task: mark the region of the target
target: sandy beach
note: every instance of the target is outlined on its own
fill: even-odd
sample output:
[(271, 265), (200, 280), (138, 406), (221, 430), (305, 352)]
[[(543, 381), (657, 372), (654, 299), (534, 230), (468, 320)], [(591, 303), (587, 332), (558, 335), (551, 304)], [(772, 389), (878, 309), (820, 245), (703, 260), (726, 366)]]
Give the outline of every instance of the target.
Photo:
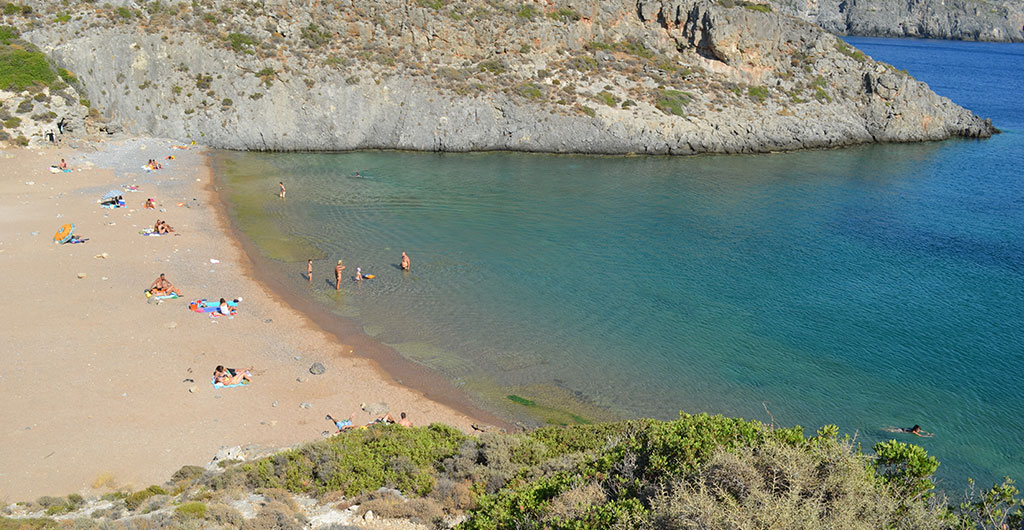
[[(183, 465), (206, 465), (222, 447), (245, 446), (276, 448), (319, 439), (331, 427), (324, 414), (346, 417), (355, 411), (357, 423), (372, 421), (375, 407), (407, 412), (416, 426), (441, 421), (469, 431), (475, 419), (398, 382), (374, 361), (360, 355), (360, 344), (342, 344), (252, 279), (251, 264), (231, 233), (210, 186), (211, 175), (201, 148), (173, 150), (171, 139), (129, 139), (88, 144), (79, 149), (11, 149), (0, 152), (0, 300), (5, 305), (0, 369), (0, 504), (74, 492), (93, 496), (117, 488), (137, 488), (164, 481)], [(254, 368), (254, 383), (242, 388), (214, 389), (210, 374), (217, 365)], [(189, 299), (242, 298), (237, 316), (216, 318), (187, 310)], [(183, 292), (182, 298), (149, 304), (143, 292), (161, 272)], [(106, 191), (136, 185), (140, 192), (125, 192), (125, 208), (102, 209), (97, 201)], [(54, 244), (53, 233), (65, 222), (74, 222), (76, 233), (89, 239), (83, 244)], [(139, 233), (159, 219), (166, 219), (176, 234), (147, 238)], [(148, 173), (140, 167), (150, 159), (160, 160), (165, 169)], [(70, 173), (52, 173), (48, 167), (66, 158)], [(159, 209), (142, 209), (144, 200), (155, 197)], [(322, 375), (310, 374), (314, 361), (327, 367)]]

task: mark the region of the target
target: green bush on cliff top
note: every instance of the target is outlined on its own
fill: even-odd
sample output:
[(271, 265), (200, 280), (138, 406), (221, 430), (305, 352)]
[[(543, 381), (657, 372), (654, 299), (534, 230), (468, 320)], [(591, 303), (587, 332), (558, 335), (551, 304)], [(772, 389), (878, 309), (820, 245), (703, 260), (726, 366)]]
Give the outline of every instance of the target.
[(36, 85), (50, 86), (57, 78), (44, 54), (40, 52), (19, 49), (3, 46), (0, 50), (0, 88), (17, 91), (21, 91)]

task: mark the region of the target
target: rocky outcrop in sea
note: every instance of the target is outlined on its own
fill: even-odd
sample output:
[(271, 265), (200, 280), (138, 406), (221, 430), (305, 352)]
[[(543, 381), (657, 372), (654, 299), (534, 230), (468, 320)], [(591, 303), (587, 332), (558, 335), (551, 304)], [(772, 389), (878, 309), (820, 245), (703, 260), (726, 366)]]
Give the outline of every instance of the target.
[(983, 138), (996, 131), (993, 126), (893, 66), (874, 61), (817, 27), (759, 5), (686, 0), (514, 3), (440, 0), (307, 2), (298, 0), (93, 3), (73, 0), (59, 5), (43, 0), (24, 0), (33, 13), (4, 19), (22, 25), (23, 36), (76, 76), (94, 109), (128, 133), (192, 140), (215, 147), (250, 150), (339, 150), (383, 148), (441, 151), (501, 150), (614, 154), (744, 153), (840, 146), (861, 143), (936, 140), (957, 136)]
[(772, 0), (772, 6), (780, 11), (819, 25), (825, 30), (838, 35), (893, 37), (906, 37), (979, 41), (1024, 42), (1024, 3), (1014, 0), (988, 0), (983, 2), (972, 0), (912, 0), (908, 1), (884, 0)]

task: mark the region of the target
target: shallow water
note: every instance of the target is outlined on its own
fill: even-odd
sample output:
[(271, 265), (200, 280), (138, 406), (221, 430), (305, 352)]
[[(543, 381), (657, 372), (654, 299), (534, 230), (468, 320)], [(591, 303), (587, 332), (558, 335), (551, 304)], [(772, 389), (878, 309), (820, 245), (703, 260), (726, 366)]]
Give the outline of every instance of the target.
[[(327, 154), (217, 153), (215, 163), (235, 220), (293, 292), (316, 299), (325, 311), (360, 322), (368, 334), (465, 388), (478, 404), (512, 419), (559, 422), (706, 411), (814, 428), (833, 422), (868, 444), (888, 437), (884, 427), (918, 424), (938, 435), (918, 441), (943, 462), (939, 475), (960, 486), (967, 475), (989, 482), (1007, 473), (1024, 478), (1020, 439), (1024, 439), (1024, 331), (1024, 207), (1022, 104), (1013, 96), (1024, 71), (1024, 49), (1019, 45), (850, 39), (868, 54), (905, 68), (943, 94), (993, 120), (1007, 132), (990, 140), (878, 146), (772, 155), (687, 157), (594, 157), (495, 153), (458, 155), (391, 152)], [(342, 257), (348, 268), (341, 292), (333, 290), (333, 264)], [(304, 280), (306, 258), (316, 258), (313, 288)], [(397, 269), (402, 250), (413, 258), (412, 273)], [(278, 179), (288, 186), (288, 200), (276, 199)], [(352, 282), (356, 266), (376, 279)], [(510, 394), (536, 402), (528, 407), (507, 399)]]

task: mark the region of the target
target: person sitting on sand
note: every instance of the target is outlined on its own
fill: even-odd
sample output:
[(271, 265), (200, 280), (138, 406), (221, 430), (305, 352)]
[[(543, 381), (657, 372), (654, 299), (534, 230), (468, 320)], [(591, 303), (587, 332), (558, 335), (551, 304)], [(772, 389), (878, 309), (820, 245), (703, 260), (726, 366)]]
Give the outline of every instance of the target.
[(329, 414), (325, 415), (325, 419), (332, 422), (337, 429), (338, 433), (351, 429), (355, 428), (356, 426), (354, 422), (355, 417), (355, 413), (352, 413), (348, 419), (338, 420), (334, 418)]
[(149, 198), (144, 204), (144, 208), (151, 209), (155, 209), (156, 207), (155, 202), (153, 198)]
[(251, 369), (240, 371), (234, 369), (226, 368), (222, 365), (218, 365), (215, 369), (213, 376), (214, 381), (225, 386), (237, 384), (246, 381), (251, 381)]
[(221, 298), (219, 305), (218, 310), (222, 315), (227, 316), (231, 316), (231, 310), (228, 304), (224, 298)]
[(411, 261), (405, 252), (402, 252), (401, 262), (400, 266), (403, 271), (410, 271)]
[(174, 231), (173, 227), (167, 224), (166, 221), (158, 220), (155, 226), (155, 229), (158, 234), (167, 234)]
[(67, 170), (68, 168), (66, 163), (64, 159), (62, 158), (59, 165), (58, 166), (59, 169), (63, 170)]
[(157, 279), (152, 284), (148, 291), (154, 295), (166, 295), (172, 293), (182, 296), (181, 291), (173, 286), (174, 285), (165, 278), (165, 274), (161, 273)]

